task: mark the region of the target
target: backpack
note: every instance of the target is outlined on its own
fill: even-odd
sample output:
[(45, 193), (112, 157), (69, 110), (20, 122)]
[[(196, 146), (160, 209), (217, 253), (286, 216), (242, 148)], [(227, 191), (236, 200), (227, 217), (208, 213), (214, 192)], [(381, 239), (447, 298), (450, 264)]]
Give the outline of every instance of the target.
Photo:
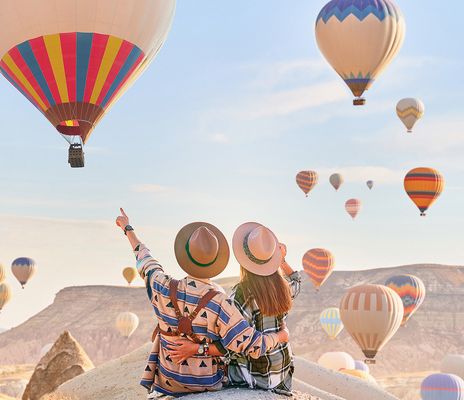
[(188, 316), (184, 316), (181, 311), (178, 304), (177, 292), (179, 281), (171, 279), (169, 286), (169, 293), (171, 302), (174, 306), (177, 322), (178, 322), (176, 330), (166, 331), (161, 330), (158, 324), (153, 333), (152, 338), (153, 342), (159, 333), (166, 336), (186, 336), (193, 340), (196, 343), (201, 343), (202, 341), (193, 331), (192, 321), (193, 321), (201, 310), (207, 306), (207, 305), (219, 292), (213, 289), (211, 289), (200, 299), (198, 304), (194, 310)]

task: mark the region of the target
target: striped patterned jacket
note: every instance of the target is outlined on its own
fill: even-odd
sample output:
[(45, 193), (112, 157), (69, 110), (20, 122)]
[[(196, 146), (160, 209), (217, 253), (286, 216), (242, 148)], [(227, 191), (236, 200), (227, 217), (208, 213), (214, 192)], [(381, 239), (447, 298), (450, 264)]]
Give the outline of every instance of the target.
[[(160, 335), (156, 337), (141, 383), (147, 390), (175, 396), (191, 392), (213, 391), (222, 389), (224, 373), (220, 367), (218, 359), (210, 356), (196, 356), (185, 361), (179, 365), (173, 362), (168, 354), (167, 345), (172, 343), (176, 338)], [(259, 358), (278, 344), (277, 333), (264, 334), (252, 328), (227, 296), (222, 292), (215, 296), (193, 321), (193, 329), (200, 339), (210, 342), (219, 341), (226, 349), (239, 353), (243, 353), (253, 358)], [(164, 273), (162, 266), (151, 256), (149, 251), (143, 244), (139, 244), (135, 249), (138, 270), (141, 276), (145, 280), (148, 296), (162, 330), (169, 331), (177, 327), (175, 312), (169, 297), (169, 283), (172, 278)], [(200, 280), (191, 277), (187, 277), (179, 281), (177, 296), (180, 309), (184, 311), (186, 316), (190, 314), (203, 296), (212, 288), (216, 290), (218, 286), (207, 280)]]

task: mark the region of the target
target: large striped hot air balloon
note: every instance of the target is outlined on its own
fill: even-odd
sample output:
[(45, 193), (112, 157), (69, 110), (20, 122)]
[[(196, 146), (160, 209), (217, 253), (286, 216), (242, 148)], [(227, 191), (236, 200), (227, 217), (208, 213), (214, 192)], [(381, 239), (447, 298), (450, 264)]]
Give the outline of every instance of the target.
[(139, 324), (139, 319), (137, 315), (131, 312), (122, 312), (117, 316), (116, 321), (116, 327), (119, 332), (123, 337), (128, 338), (134, 333), (137, 328)]
[(404, 178), (404, 187), (407, 194), (418, 208), (421, 212), (420, 216), (425, 216), (425, 213), (428, 209), (437, 199), (441, 194), (445, 185), (444, 177), (440, 173), (440, 172), (432, 168), (422, 167), (411, 169)]
[(385, 286), (389, 287), (395, 291), (400, 297), (403, 303), (404, 309), (404, 313), (402, 325), (405, 325), (409, 319), (422, 304), (425, 298), (426, 291), (424, 283), (417, 277), (413, 275), (398, 275), (387, 279)]
[(361, 209), (362, 204), (360, 200), (358, 199), (350, 199), (346, 201), (345, 205), (345, 209), (350, 216), (354, 219), (356, 218), (358, 214)]
[(335, 173), (330, 176), (329, 180), (331, 184), (337, 192), (344, 181), (343, 177), (342, 175), (338, 173)]
[(23, 289), (26, 284), (29, 280), (34, 274), (36, 270), (36, 266), (35, 261), (30, 258), (26, 257), (21, 257), (14, 260), (11, 267), (12, 272), (21, 285)]
[(403, 123), (407, 127), (407, 132), (411, 133), (413, 128), (415, 124), (424, 114), (425, 109), (424, 105), (421, 100), (413, 98), (406, 98), (399, 101), (396, 107), (396, 111), (398, 116)]
[(318, 176), (317, 172), (313, 171), (301, 171), (296, 175), (296, 180), (297, 184), (300, 188), (305, 194), (307, 196), (310, 191), (315, 187), (318, 181)]
[(4, 283), (0, 283), (0, 312), (6, 304), (10, 301), (11, 297), (11, 290), (9, 286), (6, 282), (2, 282)]
[(318, 15), (315, 28), (317, 41), (319, 48), (329, 63), (345, 82), (356, 98), (353, 103), (360, 106), (366, 102), (361, 96), (365, 90), (369, 89), (374, 81), (393, 59), (400, 49), (404, 40), (405, 30), (405, 22), (399, 9), (391, 0), (332, 0), (324, 6)]
[(424, 379), (421, 385), (421, 400), (464, 400), (464, 380), (457, 376), (452, 374), (445, 374), (437, 373), (429, 376)]
[(127, 267), (125, 268), (124, 268), (122, 273), (124, 277), (128, 284), (129, 286), (137, 276), (138, 274), (137, 269), (134, 267)]
[(340, 318), (340, 313), (339, 309), (335, 307), (331, 307), (326, 309), (321, 312), (320, 317), (320, 323), (322, 328), (328, 335), (333, 341), (340, 333), (343, 329), (343, 324)]
[(341, 300), (340, 309), (340, 315), (346, 329), (363, 352), (368, 359), (374, 359), (376, 355), (394, 335), (400, 326), (403, 318), (403, 305), (400, 297), (391, 289), (383, 285), (364, 284), (349, 289)]
[(330, 251), (320, 248), (316, 248), (308, 251), (304, 254), (302, 261), (303, 266), (304, 270), (309, 276), (313, 284), (316, 288), (318, 290), (329, 277), (331, 274), (335, 264), (334, 258)]
[(126, 0), (122, 1), (106, 0), (42, 0), (38, 1), (24, 0), (3, 0), (0, 15), (0, 71), (10, 83), (24, 95), (50, 122), (72, 146), (70, 150), (70, 166), (82, 166), (72, 157), (87, 141), (96, 125), (112, 105), (147, 67), (156, 55), (166, 38), (174, 15), (175, 0)]

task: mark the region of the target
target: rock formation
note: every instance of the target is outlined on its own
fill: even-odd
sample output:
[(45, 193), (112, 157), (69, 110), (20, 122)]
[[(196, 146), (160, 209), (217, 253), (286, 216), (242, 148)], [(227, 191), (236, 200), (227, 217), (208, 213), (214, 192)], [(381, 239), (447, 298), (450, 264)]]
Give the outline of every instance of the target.
[(23, 400), (38, 400), (44, 395), (52, 392), (63, 383), (93, 368), (93, 364), (85, 352), (68, 331), (65, 331), (57, 340), (49, 351), (42, 358), (37, 365), (22, 397)]

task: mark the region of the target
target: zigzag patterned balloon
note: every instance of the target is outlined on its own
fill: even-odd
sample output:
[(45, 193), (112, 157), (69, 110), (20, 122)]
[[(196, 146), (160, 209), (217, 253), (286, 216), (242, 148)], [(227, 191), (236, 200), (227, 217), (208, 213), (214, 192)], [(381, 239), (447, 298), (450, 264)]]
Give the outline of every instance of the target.
[(366, 102), (361, 97), (365, 90), (369, 89), (376, 78), (393, 59), (400, 49), (404, 40), (405, 30), (405, 22), (399, 9), (391, 0), (333, 0), (324, 6), (317, 18), (316, 25), (316, 40), (321, 51), (327, 60), (348, 86), (356, 98), (353, 104), (362, 105)]

